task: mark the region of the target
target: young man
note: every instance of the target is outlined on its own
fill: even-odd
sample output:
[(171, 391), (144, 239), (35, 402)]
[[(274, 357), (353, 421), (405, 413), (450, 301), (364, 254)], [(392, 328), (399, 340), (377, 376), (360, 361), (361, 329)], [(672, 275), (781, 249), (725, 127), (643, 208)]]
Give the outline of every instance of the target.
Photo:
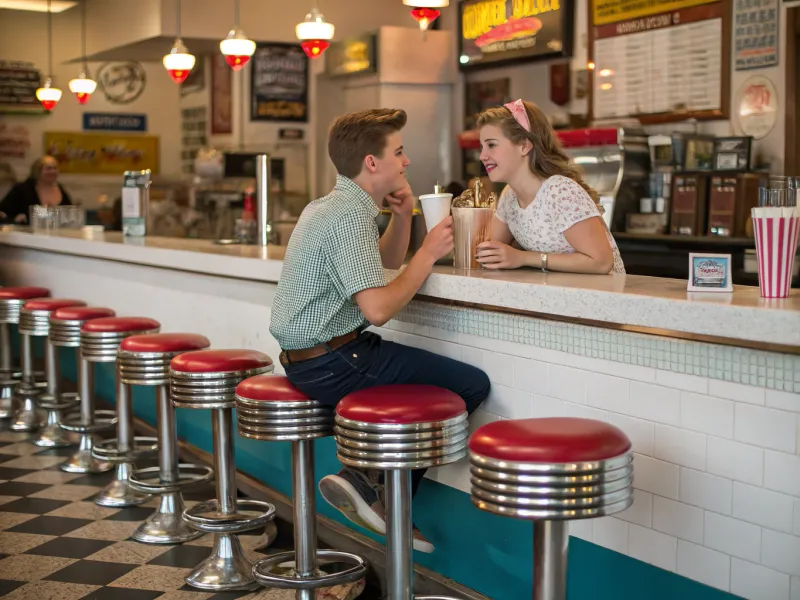
[[(429, 352), (382, 340), (378, 335), (363, 330), (371, 324), (381, 326), (398, 314), (413, 298), (437, 262), (454, 248), (451, 217), (428, 233), (422, 246), (399, 276), (387, 285), (383, 268), (400, 269), (408, 250), (414, 199), (404, 173), (410, 163), (404, 152), (401, 131), (407, 120), (404, 110), (376, 109), (347, 114), (336, 120), (329, 133), (329, 155), (339, 173), (333, 191), (306, 206), (289, 242), (273, 306), (270, 330), (282, 348), (280, 359), (289, 380), (307, 396), (333, 407), (344, 396), (359, 389), (388, 384), (428, 384), (448, 389), (462, 396), (470, 413), (488, 396), (490, 385), (487, 375), (473, 367)], [(380, 534), (385, 534), (381, 473), (345, 468), (337, 474), (323, 478), (319, 487), (324, 498), (352, 521)], [(393, 214), (388, 228), (380, 239), (376, 219), (385, 200)], [(414, 529), (414, 548), (431, 553), (434, 546)], [(416, 491), (425, 471), (419, 470), (412, 473), (412, 494)]]

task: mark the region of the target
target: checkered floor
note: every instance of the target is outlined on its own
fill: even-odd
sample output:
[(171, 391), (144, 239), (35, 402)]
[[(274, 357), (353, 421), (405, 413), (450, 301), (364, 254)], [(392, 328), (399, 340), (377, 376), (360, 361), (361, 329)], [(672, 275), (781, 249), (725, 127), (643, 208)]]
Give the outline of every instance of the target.
[[(185, 585), (184, 578), (208, 554), (212, 539), (210, 535), (182, 545), (147, 545), (129, 539), (138, 524), (151, 514), (157, 499), (135, 508), (111, 509), (94, 505), (93, 498), (111, 478), (112, 473), (97, 475), (79, 475), (62, 472), (57, 466), (74, 452), (74, 448), (43, 450), (27, 441), (27, 435), (0, 429), (0, 596), (12, 600), (105, 600), (185, 600), (226, 599), (292, 600), (295, 596), (292, 590), (263, 590), (256, 592), (206, 593)], [(374, 600), (379, 597), (358, 584), (317, 591), (317, 600)], [(278, 539), (264, 552), (273, 553), (291, 547), (291, 530), (280, 522)], [(256, 560), (266, 554), (254, 549), (260, 536), (240, 536), (250, 560)], [(213, 497), (213, 488), (185, 494), (186, 506)]]

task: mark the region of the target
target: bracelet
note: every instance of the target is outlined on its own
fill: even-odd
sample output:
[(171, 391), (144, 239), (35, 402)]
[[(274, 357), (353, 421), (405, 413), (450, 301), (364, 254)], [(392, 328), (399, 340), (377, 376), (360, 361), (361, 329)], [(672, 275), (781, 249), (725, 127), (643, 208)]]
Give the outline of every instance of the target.
[(548, 254), (546, 253), (542, 253), (541, 256), (541, 270), (544, 272), (548, 272), (547, 266), (548, 258)]

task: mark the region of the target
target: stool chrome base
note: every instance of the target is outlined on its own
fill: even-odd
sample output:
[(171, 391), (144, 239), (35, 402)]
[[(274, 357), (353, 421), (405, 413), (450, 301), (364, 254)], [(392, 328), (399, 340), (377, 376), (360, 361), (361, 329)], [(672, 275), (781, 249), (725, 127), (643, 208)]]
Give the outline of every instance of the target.
[(80, 439), (79, 450), (74, 454), (65, 462), (60, 465), (60, 469), (68, 473), (95, 474), (103, 473), (112, 469), (113, 465), (110, 463), (99, 461), (92, 456), (91, 448), (93, 444), (92, 434), (82, 434)]
[(137, 541), (150, 544), (179, 544), (200, 538), (205, 534), (193, 528), (183, 519), (184, 504), (180, 491), (161, 495), (159, 506), (155, 512), (136, 529), (131, 537)]
[(114, 479), (107, 485), (95, 499), (95, 503), (100, 506), (116, 508), (135, 506), (145, 503), (151, 498), (150, 494), (137, 489), (130, 484), (130, 477), (135, 471), (133, 460), (151, 457), (157, 449), (157, 439), (152, 437), (132, 437), (129, 450), (121, 450), (118, 439), (108, 439), (94, 445), (92, 452), (95, 459), (108, 462), (116, 465), (116, 471)]
[(151, 496), (137, 492), (130, 486), (129, 477), (134, 469), (134, 465), (128, 462), (116, 464), (116, 470), (115, 477), (102, 491), (95, 499), (95, 504), (106, 507), (115, 508), (138, 506), (150, 500)]
[(8, 377), (14, 372), (8, 372), (0, 371), (0, 419), (10, 419), (16, 414), (16, 408), (13, 397), (14, 388), (18, 383), (20, 379)]
[(198, 589), (220, 592), (225, 591), (248, 591), (258, 589), (259, 585), (254, 579), (252, 565), (245, 555), (238, 537), (233, 534), (216, 534), (210, 556), (196, 567), (185, 579), (186, 583)]
[(11, 430), (17, 432), (32, 432), (38, 430), (45, 421), (45, 417), (41, 410), (37, 407), (36, 402), (37, 397), (45, 390), (46, 382), (32, 384), (22, 382), (17, 386), (16, 393), (17, 397), (22, 401), (19, 409), (13, 418), (14, 420), (10, 426)]
[(40, 447), (51, 448), (71, 446), (75, 443), (73, 436), (61, 428), (61, 422), (62, 411), (78, 406), (79, 400), (77, 393), (61, 393), (57, 397), (52, 394), (42, 394), (38, 399), (38, 405), (46, 411), (46, 421), (33, 443)]

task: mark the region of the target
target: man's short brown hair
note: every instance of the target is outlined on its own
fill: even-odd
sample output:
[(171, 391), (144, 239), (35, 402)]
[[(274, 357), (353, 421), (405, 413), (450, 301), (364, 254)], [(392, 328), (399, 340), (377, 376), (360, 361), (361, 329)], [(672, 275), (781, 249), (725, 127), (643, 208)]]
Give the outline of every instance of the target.
[(386, 138), (393, 133), (402, 130), (408, 120), (405, 110), (380, 108), (360, 111), (346, 114), (336, 119), (330, 130), (329, 137), (329, 155), (339, 174), (352, 179), (360, 174), (365, 156), (372, 155), (382, 157), (386, 144)]

